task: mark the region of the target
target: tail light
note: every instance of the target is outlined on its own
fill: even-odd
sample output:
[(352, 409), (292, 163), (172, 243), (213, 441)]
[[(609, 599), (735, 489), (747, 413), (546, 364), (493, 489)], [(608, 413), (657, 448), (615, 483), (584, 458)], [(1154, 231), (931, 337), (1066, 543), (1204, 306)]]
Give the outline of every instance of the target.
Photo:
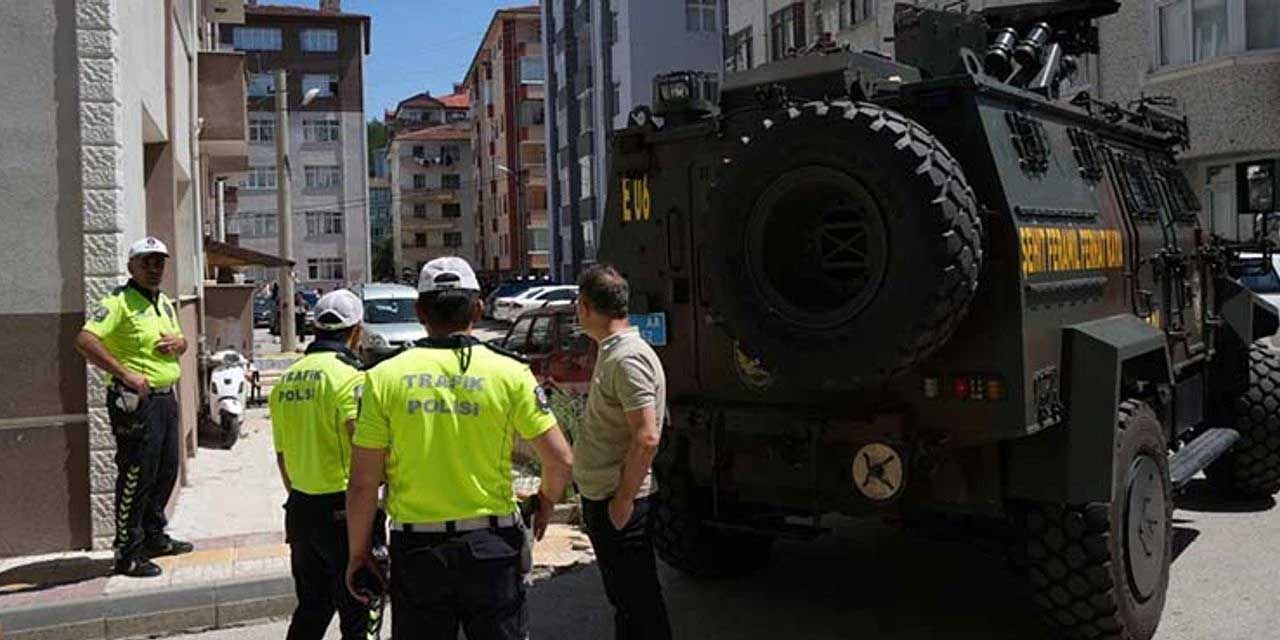
[[(1004, 400), (1007, 396), (1007, 388), (1002, 376), (982, 374), (971, 375), (962, 374), (946, 377), (948, 383), (945, 388), (949, 390), (949, 397), (956, 400), (978, 402), (991, 402)], [(938, 376), (929, 376), (922, 379), (922, 394), (927, 399), (940, 399), (943, 395), (943, 378)]]

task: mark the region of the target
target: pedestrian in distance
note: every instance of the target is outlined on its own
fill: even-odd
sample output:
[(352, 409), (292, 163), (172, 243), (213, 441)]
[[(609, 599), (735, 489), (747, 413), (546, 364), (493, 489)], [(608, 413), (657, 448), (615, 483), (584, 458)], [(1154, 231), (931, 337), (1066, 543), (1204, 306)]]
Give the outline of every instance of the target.
[[(359, 342), (364, 310), (360, 299), (348, 290), (338, 290), (321, 297), (314, 308), (316, 337), (302, 358), (289, 367), (273, 389), (269, 401), (272, 431), (281, 479), (288, 492), (285, 526), (298, 604), (291, 619), (287, 640), (321, 640), (337, 611), (343, 640), (376, 639), (380, 633), (382, 608), (356, 600), (345, 588), (345, 567), (349, 554), (345, 510), (353, 436), (363, 375), (361, 361), (351, 349)], [(381, 527), (374, 527), (373, 536), (365, 541), (365, 553), (385, 542)]]
[(532, 544), (514, 498), (511, 454), (515, 436), (530, 441), (542, 465), (539, 505), (533, 517), (532, 537), (540, 540), (571, 476), (572, 452), (526, 362), (519, 357), (484, 344), (470, 334), (483, 309), (476, 276), (464, 259), (444, 256), (424, 264), (419, 280), (418, 314), (429, 336), (368, 371), (354, 443), (348, 505), (351, 556), (347, 570), (348, 587), (355, 593), (361, 590), (357, 577), (372, 573), (375, 561), (366, 551), (381, 482), (387, 482), (386, 508), (391, 520), (391, 575), (392, 637), (405, 639), (456, 640), (460, 626), (469, 640), (522, 640), (527, 636), (523, 576), (532, 565)]
[(584, 522), (597, 559), (608, 600), (614, 608), (615, 634), (619, 640), (672, 638), (669, 620), (657, 575), (650, 520), (652, 494), (658, 491), (650, 470), (659, 445), (662, 423), (666, 415), (666, 384), (663, 366), (655, 352), (628, 320), (629, 287), (627, 281), (610, 265), (595, 265), (580, 274), (576, 311), (584, 332), (598, 343), (598, 353), (580, 432), (574, 442), (574, 480), (581, 496)]
[(169, 250), (158, 238), (146, 237), (131, 245), (128, 255), (129, 280), (100, 301), (76, 339), (76, 348), (89, 362), (107, 373), (107, 410), (116, 446), (117, 477), (115, 491), (116, 534), (114, 539), (115, 573), (135, 577), (161, 576), (162, 570), (151, 558), (191, 552), (192, 544), (170, 538), (165, 531), (167, 521), (164, 511), (177, 479), (180, 459), (179, 413), (174, 388), (181, 374), (178, 358), (188, 349), (172, 302), (160, 289)]

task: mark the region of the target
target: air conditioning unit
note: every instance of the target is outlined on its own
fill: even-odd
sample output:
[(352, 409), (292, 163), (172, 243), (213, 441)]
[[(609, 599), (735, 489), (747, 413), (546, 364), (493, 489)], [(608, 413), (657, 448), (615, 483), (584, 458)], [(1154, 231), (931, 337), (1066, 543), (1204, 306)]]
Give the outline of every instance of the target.
[(204, 17), (209, 23), (230, 24), (245, 24), (244, 0), (202, 0)]

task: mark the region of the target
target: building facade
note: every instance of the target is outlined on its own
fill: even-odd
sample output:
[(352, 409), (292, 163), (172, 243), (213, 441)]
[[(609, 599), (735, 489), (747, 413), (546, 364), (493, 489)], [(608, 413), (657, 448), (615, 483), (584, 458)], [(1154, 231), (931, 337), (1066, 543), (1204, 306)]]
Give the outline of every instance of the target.
[(476, 217), (475, 258), (482, 277), (491, 281), (527, 273), (546, 274), (549, 267), (550, 240), (546, 180), (543, 34), (540, 9), (537, 5), (496, 11), (467, 71), (465, 84), (471, 96), (471, 139), (474, 152), (470, 189), (474, 192)]
[[(182, 358), (182, 380), (178, 387), (184, 464), (195, 453), (196, 359), (201, 328), (204, 162), (235, 164), (234, 148), (205, 147), (200, 131), (200, 93), (211, 90), (199, 76), (209, 49), (207, 15), (234, 22), (240, 3), (210, 0), (167, 0), (141, 3), (112, 0), (55, 0), (35, 3), (10, 3), (5, 12), (6, 38), (0, 40), (0, 60), (8, 86), (0, 95), (0, 134), (7, 141), (0, 150), (0, 219), (6, 224), (0, 254), (0, 346), (19, 367), (0, 386), (0, 506), (0, 556), (109, 546), (113, 534), (114, 442), (106, 415), (104, 377), (75, 353), (74, 340), (89, 309), (127, 279), (127, 246), (147, 234), (166, 241), (172, 252), (162, 289), (175, 300), (182, 329), (193, 346)], [(226, 134), (236, 124), (209, 113), (209, 123)], [(217, 85), (223, 76), (210, 74), (217, 88), (235, 93), (235, 83)]]
[[(856, 50), (869, 50), (891, 55), (893, 51), (892, 42), (886, 39), (893, 34), (893, 0), (727, 0), (727, 19), (725, 31), (724, 66), (728, 72), (747, 70), (790, 55), (795, 51), (824, 38), (841, 45), (847, 45)], [(980, 0), (969, 5), (981, 4)]]
[(544, 29), (547, 76), (546, 119), (554, 124), (546, 129), (547, 166), (556, 168), (547, 190), (559, 242), (555, 252), (564, 280), (573, 278), (572, 264), (594, 261), (605, 204), (609, 133), (623, 126), (631, 108), (651, 103), (653, 76), (671, 71), (694, 70), (719, 74), (722, 63), (724, 13), (720, 0), (542, 0)]
[(370, 179), (369, 195), (370, 227), (371, 246), (376, 246), (392, 236), (392, 218), (391, 211), (392, 193), (389, 179), (385, 177)]
[(385, 112), (385, 121), (390, 132), (413, 130), (444, 124), (449, 124), (469, 120), (470, 98), (464, 86), (457, 84), (451, 94), (443, 96), (432, 96), (430, 92), (423, 92), (402, 100), (395, 109)]
[(1124, 104), (1143, 95), (1172, 95), (1188, 118), (1191, 132), (1190, 148), (1179, 155), (1184, 168), (1201, 195), (1202, 225), (1207, 231), (1230, 238), (1249, 237), (1258, 214), (1275, 214), (1280, 164), (1280, 62), (1280, 2), (1261, 0), (1161, 0), (1154, 2), (1125, 2), (1117, 15), (1100, 20), (1100, 48), (1097, 98)]
[[(221, 31), (222, 42), (245, 54), (248, 68), (249, 169), (236, 190), (237, 209), (227, 225), (244, 247), (270, 254), (278, 254), (277, 209), (276, 135), (287, 135), (292, 187), (293, 254), (296, 277), (306, 286), (330, 289), (366, 280), (370, 273), (370, 246), (367, 132), (363, 109), (364, 56), (369, 53), (370, 18), (341, 11), (338, 1), (323, 0), (320, 8), (289, 6), (247, 6), (245, 24)], [(276, 127), (274, 80), (277, 68), (287, 71), (289, 131), (283, 133)], [(316, 97), (304, 105), (304, 97), (313, 89)], [(258, 269), (253, 277), (275, 277)]]
[(468, 183), (473, 164), (470, 125), (465, 120), (395, 133), (389, 147), (392, 231), (394, 258), (397, 274), (417, 274), (428, 260), (445, 255), (460, 256), (475, 264), (475, 189)]

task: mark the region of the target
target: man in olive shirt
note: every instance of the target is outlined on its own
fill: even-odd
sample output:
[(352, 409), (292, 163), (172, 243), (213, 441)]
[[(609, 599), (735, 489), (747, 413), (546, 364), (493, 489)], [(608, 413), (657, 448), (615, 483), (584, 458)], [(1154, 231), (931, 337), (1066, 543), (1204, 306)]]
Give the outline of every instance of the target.
[(187, 349), (172, 302), (160, 289), (168, 253), (163, 241), (148, 236), (131, 245), (128, 256), (129, 281), (101, 300), (76, 339), (76, 348), (89, 362), (108, 373), (107, 409), (117, 447), (115, 460), (118, 472), (115, 492), (116, 534), (114, 542), (115, 572), (132, 577), (158, 577), (163, 571), (149, 558), (191, 552), (192, 544), (170, 538), (165, 532), (167, 522), (164, 511), (178, 477), (179, 459), (178, 407), (173, 389), (180, 376), (179, 358)]
[[(372, 640), (378, 637), (381, 624), (381, 606), (369, 606), (356, 600), (345, 588), (345, 567), (349, 553), (345, 517), (345, 503), (351, 456), (351, 437), (354, 430), (363, 375), (361, 362), (351, 349), (359, 341), (364, 308), (359, 298), (348, 290), (337, 290), (319, 298), (315, 311), (316, 340), (307, 348), (305, 356), (290, 366), (273, 389), (269, 401), (273, 437), (282, 481), (289, 492), (286, 508), (285, 534), (291, 550), (291, 567), (298, 602), (288, 632), (287, 640), (321, 640), (337, 610), (344, 640)], [(376, 527), (372, 545), (381, 546), (383, 537)]]
[(574, 478), (582, 497), (583, 515), (597, 558), (607, 596), (615, 611), (615, 631), (617, 639), (669, 639), (672, 633), (656, 570), (656, 564), (650, 531), (650, 495), (657, 490), (650, 469), (659, 444), (666, 403), (666, 383), (663, 367), (655, 352), (628, 322), (629, 287), (625, 279), (610, 265), (596, 265), (580, 275), (577, 313), (584, 330), (599, 345), (581, 433), (574, 444)]

